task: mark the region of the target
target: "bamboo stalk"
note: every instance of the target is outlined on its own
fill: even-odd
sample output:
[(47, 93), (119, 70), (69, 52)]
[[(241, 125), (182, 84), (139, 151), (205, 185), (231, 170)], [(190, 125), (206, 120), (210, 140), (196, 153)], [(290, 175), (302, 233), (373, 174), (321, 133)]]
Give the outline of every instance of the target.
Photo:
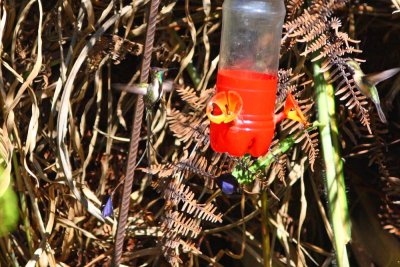
[(335, 115), (335, 108), (334, 89), (332, 85), (327, 83), (325, 78), (320, 71), (320, 65), (314, 62), (314, 79), (317, 95), (317, 108), (318, 119), (321, 124), (319, 128), (321, 137), (323, 154), (325, 165), (326, 174), (325, 189), (327, 193), (330, 218), (334, 235), (334, 246), (336, 251), (337, 263), (339, 267), (350, 267), (347, 254), (346, 245), (350, 240), (350, 222), (347, 201), (343, 170), (343, 164), (341, 160), (339, 148), (338, 130)]

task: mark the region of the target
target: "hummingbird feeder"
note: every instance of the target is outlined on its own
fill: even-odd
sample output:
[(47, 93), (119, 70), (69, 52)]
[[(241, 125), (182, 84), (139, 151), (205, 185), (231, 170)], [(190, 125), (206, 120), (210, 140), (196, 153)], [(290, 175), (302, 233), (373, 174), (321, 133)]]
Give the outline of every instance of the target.
[(256, 157), (263, 155), (267, 152), (274, 134), (275, 126), (274, 108), (276, 98), (280, 43), (285, 12), (284, 0), (225, 0), (223, 6), (223, 12), (222, 33), (220, 49), (220, 58), (216, 88), (216, 94), (207, 105), (207, 114), (210, 120), (210, 133), (211, 147), (218, 152), (227, 152), (234, 156), (241, 156), (248, 153)]

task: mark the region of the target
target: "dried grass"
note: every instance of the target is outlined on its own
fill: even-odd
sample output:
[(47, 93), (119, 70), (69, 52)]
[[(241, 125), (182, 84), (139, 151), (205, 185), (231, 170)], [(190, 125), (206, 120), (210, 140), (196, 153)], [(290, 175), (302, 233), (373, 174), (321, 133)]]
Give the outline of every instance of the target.
[[(143, 49), (148, 1), (30, 1), (7, 1), (1, 3), (0, 40), (1, 61), (0, 72), (0, 101), (2, 108), (0, 139), (0, 163), (12, 170), (11, 184), (18, 197), (19, 222), (15, 230), (0, 238), (0, 266), (102, 266), (110, 264), (116, 229), (116, 222), (126, 164), (135, 96), (112, 90), (111, 83), (137, 83)], [(179, 87), (164, 98), (162, 103), (152, 111), (152, 123), (141, 128), (139, 143), (138, 162), (129, 213), (122, 264), (132, 266), (147, 265), (160, 266), (171, 265), (202, 266), (207, 264), (219, 266), (263, 264), (261, 243), (260, 188), (268, 191), (268, 225), (273, 266), (327, 266), (335, 259), (332, 251), (333, 233), (329, 223), (322, 184), (324, 172), (318, 152), (318, 134), (305, 135), (301, 125), (284, 123), (278, 127), (272, 147), (293, 132), (297, 133), (298, 141), (284, 157), (280, 158), (260, 175), (255, 182), (242, 188), (242, 195), (225, 196), (214, 184), (214, 179), (222, 173), (230, 173), (241, 159), (215, 153), (209, 147), (207, 118), (204, 113), (205, 104), (213, 92), (216, 74), (221, 26), (221, 1), (198, 0), (174, 1), (163, 1), (158, 15), (152, 66), (170, 68), (169, 75)], [(365, 99), (349, 109), (338, 99), (340, 106), (337, 115), (340, 126), (343, 152), (347, 161), (344, 167), (360, 178), (368, 162), (377, 166), (360, 185), (350, 182), (350, 198), (356, 203), (358, 196), (351, 188), (367, 188), (381, 197), (376, 200), (379, 212), (367, 214), (380, 219), (382, 226), (394, 236), (400, 233), (398, 198), (399, 187), (397, 147), (399, 122), (394, 112), (388, 125), (380, 125)], [(315, 117), (313, 106), (314, 89), (310, 72), (311, 61), (316, 58), (324, 60), (331, 71), (340, 66), (340, 57), (353, 57), (351, 53), (360, 51), (358, 43), (332, 54), (326, 47), (327, 33), (338, 32), (338, 21), (329, 14), (329, 23), (323, 25), (319, 16), (305, 12), (307, 1), (288, 1), (288, 18), (282, 44), (282, 76), (277, 106), (278, 112), (287, 92), (293, 92), (312, 123)], [(385, 18), (393, 16), (393, 21), (399, 21), (389, 4), (364, 5), (351, 1), (329, 1), (342, 22), (341, 30), (350, 34), (341, 36), (343, 45), (356, 25), (342, 18), (364, 13), (377, 19), (382, 29), (391, 28), (390, 34), (398, 35), (398, 26)], [(100, 205), (107, 196), (113, 197), (115, 218), (103, 218)], [(148, 173), (153, 174), (152, 186), (139, 185)], [(304, 27), (314, 20), (322, 25), (312, 31)], [(10, 181), (0, 178), (0, 197)], [(368, 258), (355, 252), (354, 262)], [(337, 84), (347, 75), (345, 68), (338, 79)], [(359, 39), (367, 35), (356, 27)], [(398, 110), (398, 100), (392, 101), (394, 111)], [(393, 238), (378, 231), (385, 241)], [(392, 0), (394, 6), (399, 10), (399, 1)], [(151, 160), (146, 157), (146, 149), (150, 150)], [(364, 248), (361, 243), (352, 248)], [(147, 138), (153, 146), (147, 147)]]

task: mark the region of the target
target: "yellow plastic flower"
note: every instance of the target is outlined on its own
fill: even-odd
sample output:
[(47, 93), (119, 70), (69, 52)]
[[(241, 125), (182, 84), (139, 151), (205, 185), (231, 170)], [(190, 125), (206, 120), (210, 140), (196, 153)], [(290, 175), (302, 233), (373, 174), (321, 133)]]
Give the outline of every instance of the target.
[(206, 109), (206, 113), (210, 121), (217, 124), (233, 122), (237, 118), (241, 111), (243, 106), (243, 102), (241, 96), (237, 92), (233, 91), (222, 91), (213, 96), (211, 100), (208, 103)]

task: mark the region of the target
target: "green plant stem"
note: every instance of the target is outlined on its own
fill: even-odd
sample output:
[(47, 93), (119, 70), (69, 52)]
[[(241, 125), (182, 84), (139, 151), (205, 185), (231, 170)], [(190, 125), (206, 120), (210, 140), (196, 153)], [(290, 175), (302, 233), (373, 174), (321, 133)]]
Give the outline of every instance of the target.
[(251, 172), (255, 172), (259, 170), (263, 170), (276, 160), (276, 158), (287, 152), (293, 145), (295, 142), (294, 136), (293, 135), (288, 137), (280, 142), (279, 143), (277, 148), (272, 151), (269, 152), (266, 157), (262, 158), (261, 159), (256, 161), (249, 169)]
[(26, 196), (24, 188), (24, 182), (21, 176), (17, 156), (16, 158), (16, 153), (14, 150), (12, 157), (14, 172), (19, 198), (21, 209), (22, 214), (21, 215), (25, 230), (26, 237), (27, 239), (27, 243), (30, 255), (33, 255), (33, 246), (30, 222), (29, 219), (29, 213), (27, 205)]
[[(247, 184), (251, 183), (255, 179), (258, 172), (262, 172), (280, 156), (285, 153), (295, 144), (296, 140), (295, 138), (296, 134), (293, 134), (280, 141), (278, 145), (266, 155), (257, 159), (251, 166), (244, 168), (239, 163), (233, 171), (232, 174), (237, 180), (241, 184)], [(305, 129), (305, 131), (310, 131), (315, 128), (319, 126), (319, 122), (315, 121), (311, 126)]]
[(325, 189), (327, 193), (330, 216), (330, 220), (332, 225), (334, 236), (334, 244), (336, 251), (337, 263), (339, 267), (350, 267), (347, 255), (346, 245), (350, 239), (350, 224), (347, 201), (343, 170), (343, 165), (340, 156), (338, 134), (338, 130), (335, 115), (335, 108), (334, 89), (332, 85), (327, 83), (322, 73), (320, 73), (320, 67), (318, 63), (314, 63), (314, 79), (317, 95), (318, 119), (322, 125), (319, 127), (321, 137), (323, 154), (326, 172)]
[(268, 198), (267, 193), (265, 190), (262, 192), (261, 199), (261, 206), (262, 226), (263, 247), (263, 249), (264, 267), (270, 267), (271, 265), (271, 255), (270, 240), (270, 236), (268, 226)]

